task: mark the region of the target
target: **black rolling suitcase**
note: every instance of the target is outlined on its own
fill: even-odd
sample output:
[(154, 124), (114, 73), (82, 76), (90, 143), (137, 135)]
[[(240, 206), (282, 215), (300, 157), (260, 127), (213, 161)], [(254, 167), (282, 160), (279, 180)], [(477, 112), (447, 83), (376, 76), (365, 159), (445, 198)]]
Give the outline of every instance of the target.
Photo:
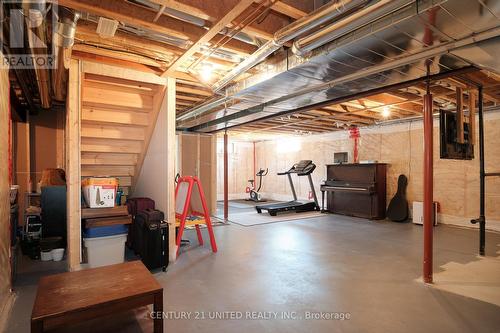
[(163, 267), (164, 271), (168, 264), (168, 225), (164, 221), (164, 214), (160, 211), (152, 209), (146, 209), (136, 215), (135, 221), (137, 229), (137, 232), (134, 236), (138, 249), (138, 253), (146, 267), (151, 270)]
[(133, 219), (132, 225), (130, 225), (129, 230), (127, 237), (127, 246), (132, 249), (137, 255), (140, 251), (140, 247), (142, 246), (140, 238), (139, 241), (135, 239), (134, 235), (139, 232), (137, 224), (135, 222), (135, 218), (138, 213), (146, 209), (155, 209), (155, 201), (149, 198), (140, 197), (138, 198), (129, 198), (126, 203), (128, 210), (129, 214), (132, 215)]

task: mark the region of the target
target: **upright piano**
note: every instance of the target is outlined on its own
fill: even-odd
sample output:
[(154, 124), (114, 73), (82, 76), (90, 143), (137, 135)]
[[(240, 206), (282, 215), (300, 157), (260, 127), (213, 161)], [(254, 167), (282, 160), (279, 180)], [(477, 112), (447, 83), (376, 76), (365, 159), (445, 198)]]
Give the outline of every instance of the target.
[(386, 210), (386, 163), (360, 163), (358, 164), (332, 164), (326, 165), (327, 171), (327, 180), (321, 185), (322, 199), (322, 208), (324, 211), (324, 199), (325, 191), (327, 194), (327, 211), (333, 213), (366, 218), (371, 219), (384, 219)]

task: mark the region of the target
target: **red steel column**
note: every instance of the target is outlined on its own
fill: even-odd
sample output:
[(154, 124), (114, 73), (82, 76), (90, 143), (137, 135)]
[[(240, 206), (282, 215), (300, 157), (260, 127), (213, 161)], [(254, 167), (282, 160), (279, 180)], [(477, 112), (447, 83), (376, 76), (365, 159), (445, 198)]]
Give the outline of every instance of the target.
[(424, 247), (423, 270), (423, 279), (425, 283), (433, 283), (433, 100), (432, 95), (428, 92), (424, 97), (424, 105), (423, 109), (424, 117), (423, 123), (424, 131), (424, 192), (423, 213)]
[(254, 180), (254, 188), (256, 185), (256, 143), (254, 140), (253, 145), (253, 177), (252, 177)]
[(227, 130), (224, 134), (224, 220), (227, 221), (228, 219), (228, 139)]

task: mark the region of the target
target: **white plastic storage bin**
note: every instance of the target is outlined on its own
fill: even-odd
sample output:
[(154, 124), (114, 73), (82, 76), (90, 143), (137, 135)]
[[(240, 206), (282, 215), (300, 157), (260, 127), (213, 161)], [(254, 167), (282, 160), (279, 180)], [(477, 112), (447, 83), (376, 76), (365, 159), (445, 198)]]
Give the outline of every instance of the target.
[(87, 256), (89, 267), (91, 268), (115, 264), (122, 263), (124, 262), (125, 250), (125, 245), (127, 234), (120, 234), (118, 235), (108, 236), (104, 237), (84, 238), (84, 245), (87, 250)]

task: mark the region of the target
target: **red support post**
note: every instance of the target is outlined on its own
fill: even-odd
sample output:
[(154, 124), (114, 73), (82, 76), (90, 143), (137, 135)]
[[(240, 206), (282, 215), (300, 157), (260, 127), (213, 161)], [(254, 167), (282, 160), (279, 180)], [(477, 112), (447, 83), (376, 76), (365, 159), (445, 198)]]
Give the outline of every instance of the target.
[(253, 175), (254, 183), (256, 186), (256, 143), (254, 140), (253, 145)]
[(228, 139), (227, 130), (224, 134), (224, 220), (227, 221), (228, 219)]
[(433, 100), (432, 95), (428, 92), (424, 97), (424, 101), (423, 111), (424, 117), (423, 121), (424, 133), (424, 190), (423, 211), (424, 219), (423, 223), (424, 241), (423, 275), (424, 283), (433, 283)]

